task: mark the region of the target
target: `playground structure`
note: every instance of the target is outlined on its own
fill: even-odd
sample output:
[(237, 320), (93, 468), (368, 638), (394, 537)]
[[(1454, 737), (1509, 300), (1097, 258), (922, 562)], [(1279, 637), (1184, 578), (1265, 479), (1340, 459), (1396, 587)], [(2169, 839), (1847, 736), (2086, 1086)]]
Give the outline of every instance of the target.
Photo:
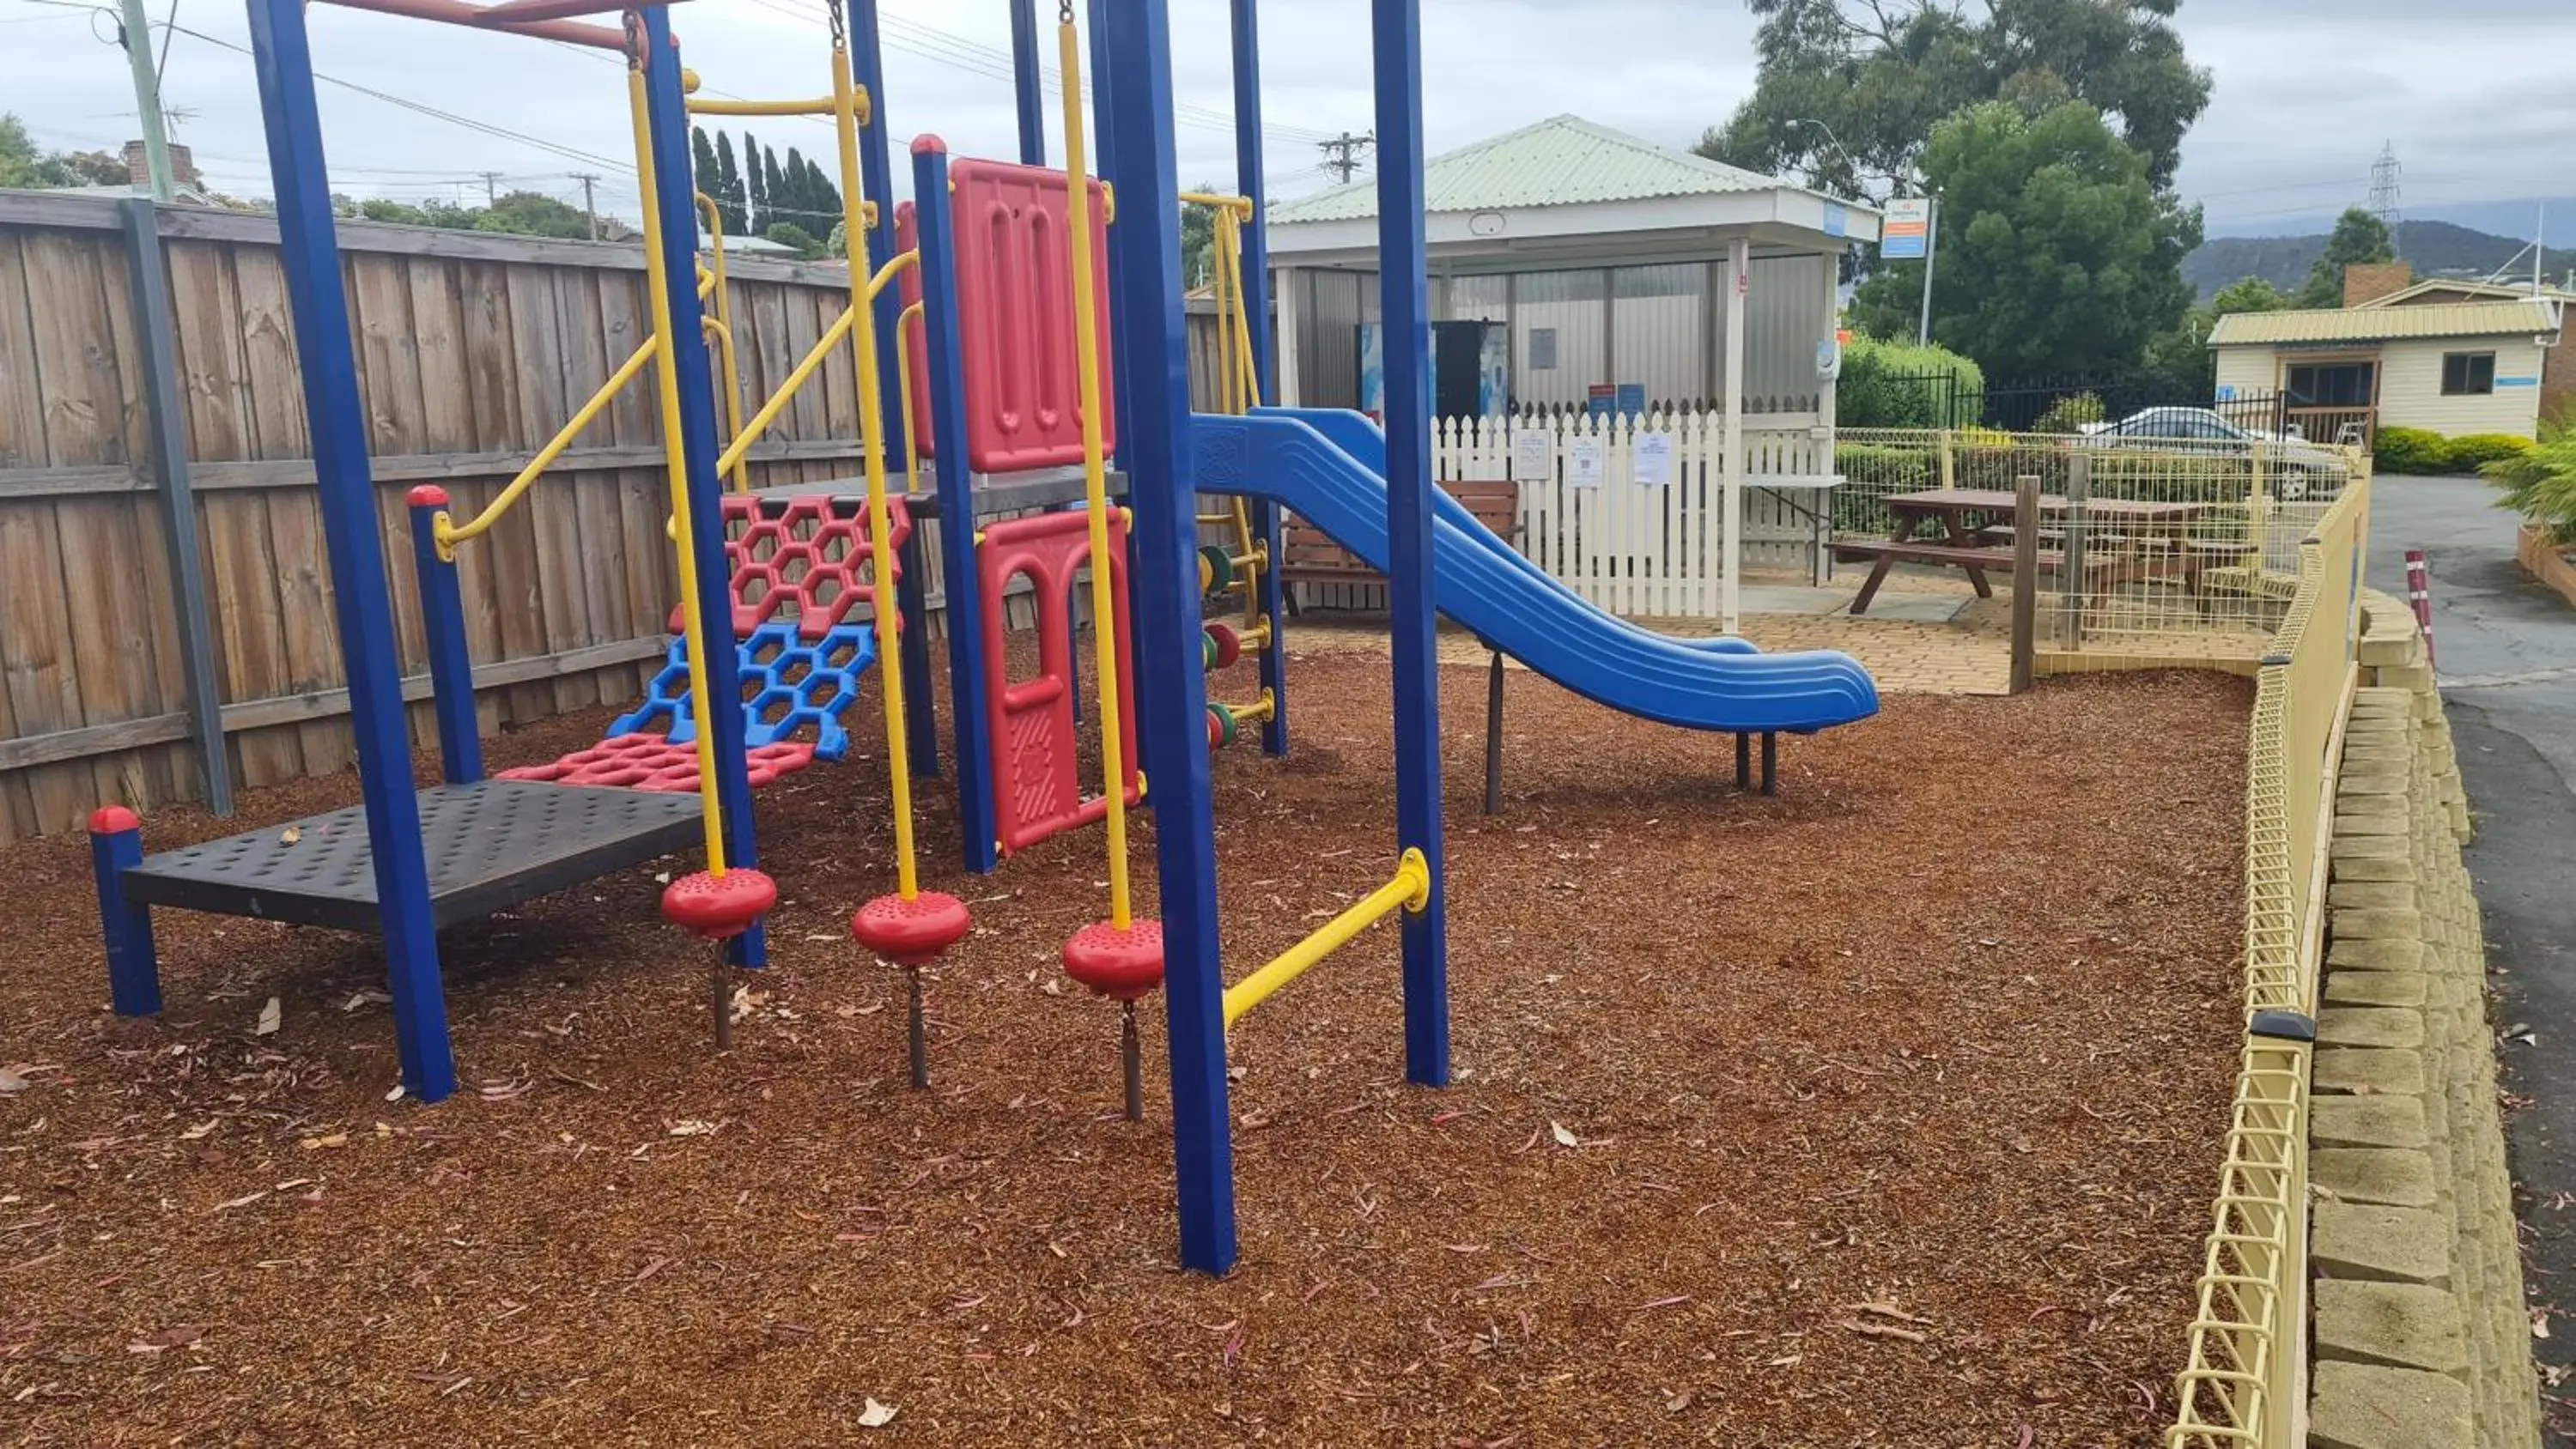
[[(131, 1016), (159, 1010), (149, 908), (164, 905), (377, 932), (385, 941), (405, 1088), (432, 1102), (454, 1090), (435, 930), (702, 841), (707, 869), (674, 882), (663, 903), (673, 922), (726, 944), (714, 981), (720, 1039), (731, 967), (765, 964), (759, 921), (777, 894), (758, 866), (753, 786), (847, 750), (841, 718), (876, 665), (893, 802), (895, 886), (856, 913), (854, 935), (910, 978), (912, 1081), (927, 1082), (919, 971), (972, 929), (964, 904), (919, 882), (909, 791), (937, 762), (916, 523), (942, 523), (955, 782), (968, 871), (1069, 829), (1104, 825), (1110, 910), (1064, 947), (1074, 978), (1123, 1005), (1128, 1114), (1140, 1114), (1135, 999), (1165, 986), (1183, 1260), (1222, 1273), (1235, 1260), (1225, 1030), (1380, 919), (1401, 920), (1407, 1079), (1436, 1087), (1449, 1079), (1434, 614), (1446, 611), (1558, 682), (1632, 714), (1735, 735), (1829, 728), (1875, 711), (1870, 679), (1844, 655), (1761, 656), (1739, 640), (1676, 642), (1602, 615), (1530, 565), (1431, 484), (1417, 25), (1410, 5), (1381, 4), (1376, 30), (1389, 429), (1354, 415), (1270, 410), (1254, 0), (1233, 5), (1240, 197), (1188, 197), (1218, 210), (1223, 415), (1191, 416), (1184, 384), (1168, 47), (1160, 4), (1094, 5), (1091, 41), (1101, 178), (1086, 181), (1081, 48), (1069, 3), (1058, 14), (1068, 165), (1044, 168), (1033, 17), (1021, 10), (1019, 163), (954, 160), (934, 136), (912, 143), (915, 204), (887, 215), (891, 179), (873, 4), (833, 9), (832, 94), (809, 102), (696, 100), (661, 6), (629, 9), (622, 31), (580, 21), (600, 0), (368, 0), (358, 7), (617, 50), (628, 57), (655, 333), (487, 510), (459, 524), (434, 488), (411, 497), (441, 743), (442, 783), (415, 792), (302, 10), (296, 0), (251, 0), (254, 38), (359, 751), (363, 806), (147, 859), (131, 812), (100, 811), (92, 838), (116, 1009)], [(682, 595), (670, 656), (650, 698), (599, 747), (512, 778), (484, 778), (453, 558), (537, 482), (551, 456), (647, 367), (656, 372)], [(1393, 611), (1397, 803), (1392, 872), (1344, 912), (1229, 987), (1220, 974), (1209, 745), (1257, 722), (1271, 753), (1287, 748), (1277, 526), (1289, 505), (1388, 574)], [(851, 263), (849, 308), (768, 401), (720, 429), (714, 375), (731, 369), (720, 243), (703, 278), (692, 252), (689, 113), (830, 115), (836, 127)], [(865, 486), (726, 495), (751, 443), (842, 345), (854, 348)], [(1071, 590), (1087, 574), (1104, 776), (1093, 794), (1077, 778)], [(1145, 799), (1157, 810), (1161, 912), (1142, 916), (1127, 889), (1125, 810)], [(1041, 640), (1037, 675), (1012, 681), (1003, 662), (1005, 595), (1028, 579)], [(1248, 655), (1261, 665), (1257, 700), (1211, 707), (1207, 673)], [(1206, 626), (1204, 598), (1241, 598), (1241, 628)]]

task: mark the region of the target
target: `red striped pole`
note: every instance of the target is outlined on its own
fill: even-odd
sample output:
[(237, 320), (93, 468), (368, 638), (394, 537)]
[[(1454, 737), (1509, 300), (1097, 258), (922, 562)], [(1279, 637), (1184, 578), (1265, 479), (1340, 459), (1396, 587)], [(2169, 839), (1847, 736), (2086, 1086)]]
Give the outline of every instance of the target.
[(2416, 619), (2425, 646), (2428, 666), (2436, 664), (2429, 590), (2429, 574), (2425, 553), (2420, 549), (2408, 549), (2405, 553), (2409, 602)]

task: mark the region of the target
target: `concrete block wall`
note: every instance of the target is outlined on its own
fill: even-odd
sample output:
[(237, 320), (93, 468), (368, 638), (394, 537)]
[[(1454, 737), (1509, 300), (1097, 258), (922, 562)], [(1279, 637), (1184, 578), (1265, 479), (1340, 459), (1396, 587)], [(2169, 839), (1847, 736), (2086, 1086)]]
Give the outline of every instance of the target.
[(2538, 1396), (2499, 1107), (2480, 918), (2459, 850), (2470, 826), (2449, 731), (2421, 645), (2403, 605), (2374, 595), (2361, 652), (2364, 679), (2345, 738), (2330, 856), (2329, 939), (2313, 1073), (2310, 1143), (2313, 1372), (2308, 1443), (2315, 1449), (2531, 1449), (2539, 1444)]

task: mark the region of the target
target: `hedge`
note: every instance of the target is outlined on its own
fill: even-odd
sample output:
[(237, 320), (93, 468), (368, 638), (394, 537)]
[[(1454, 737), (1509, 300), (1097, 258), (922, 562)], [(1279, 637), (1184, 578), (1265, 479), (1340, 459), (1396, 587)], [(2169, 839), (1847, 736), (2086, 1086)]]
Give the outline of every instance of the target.
[(2378, 471), (2405, 474), (2462, 474), (2478, 472), (2489, 464), (2512, 459), (2533, 449), (2532, 440), (2509, 434), (2474, 434), (2449, 439), (2429, 430), (2398, 426), (2380, 428), (2373, 449)]

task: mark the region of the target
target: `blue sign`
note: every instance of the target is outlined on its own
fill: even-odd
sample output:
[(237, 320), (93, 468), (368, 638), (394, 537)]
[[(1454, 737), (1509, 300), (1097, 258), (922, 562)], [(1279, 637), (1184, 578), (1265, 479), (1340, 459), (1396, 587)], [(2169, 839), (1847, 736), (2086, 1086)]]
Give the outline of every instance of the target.
[(1829, 236), (1839, 238), (1847, 235), (1848, 223), (1848, 209), (1840, 202), (1826, 201), (1823, 208), (1823, 230)]
[(2537, 376), (2498, 376), (2493, 379), (2493, 386), (2497, 388), (2511, 388), (2538, 387), (2540, 380)]

